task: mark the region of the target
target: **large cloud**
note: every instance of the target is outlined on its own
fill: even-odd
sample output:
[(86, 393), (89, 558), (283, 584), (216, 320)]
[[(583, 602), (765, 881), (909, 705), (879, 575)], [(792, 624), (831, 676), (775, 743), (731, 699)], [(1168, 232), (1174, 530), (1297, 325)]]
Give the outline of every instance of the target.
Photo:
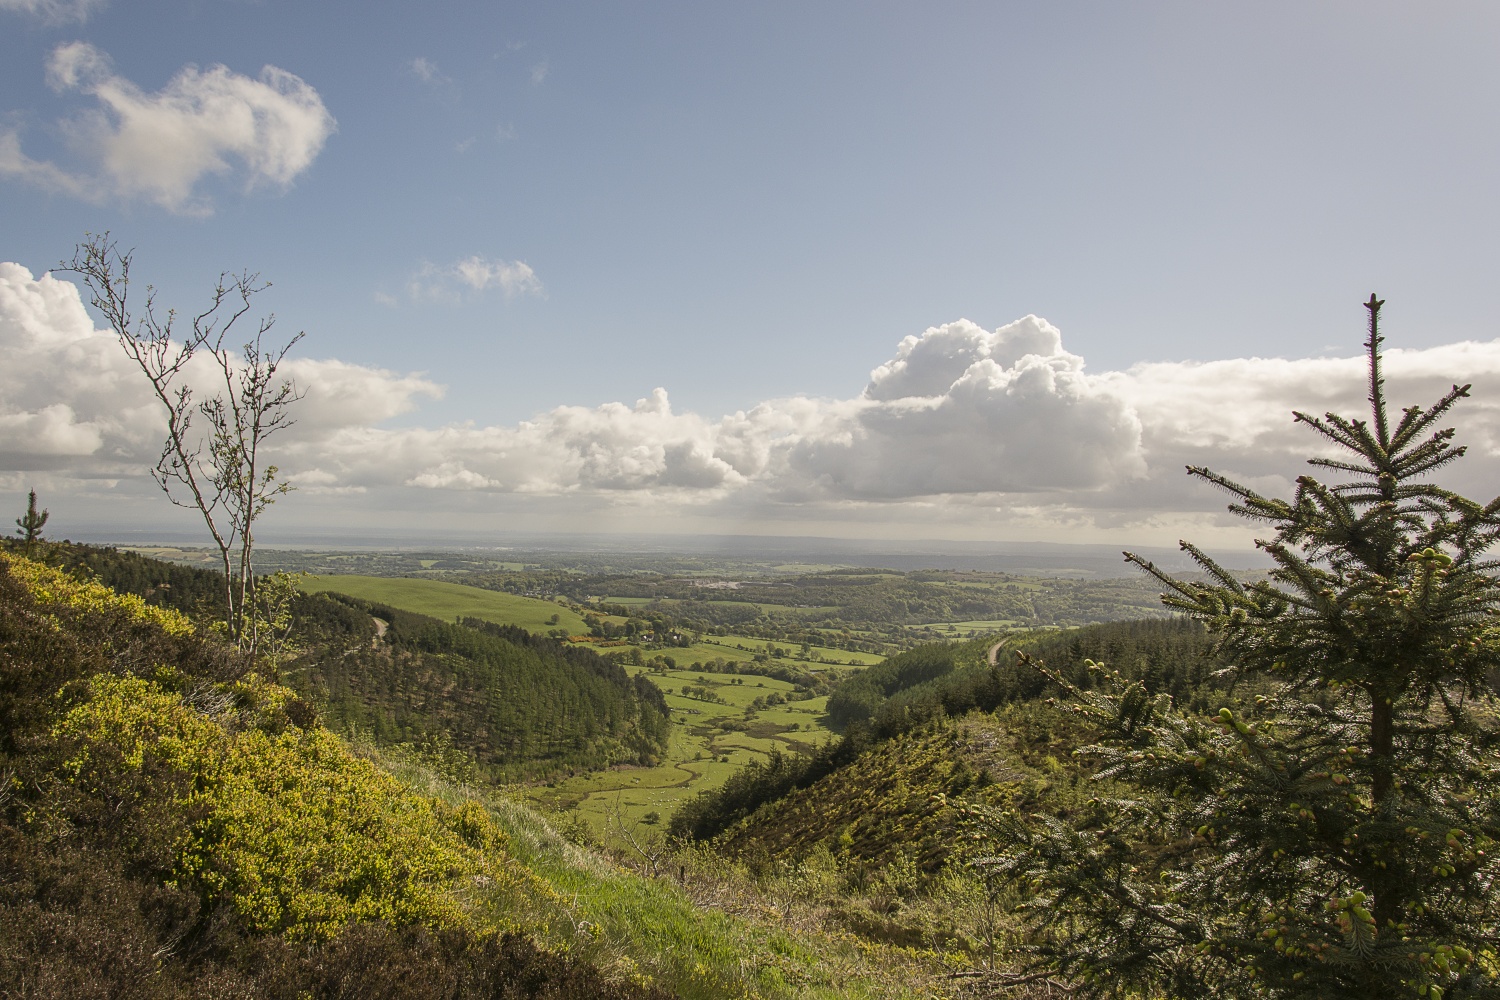
[(883, 500), (947, 493), (1026, 492), (1061, 489), (1088, 490), (1145, 473), (1138, 420), (1122, 401), (1083, 374), (1083, 359), (1063, 349), (1059, 330), (1033, 315), (989, 333), (966, 319), (928, 330), (922, 336), (903, 339), (896, 358), (875, 370), (859, 404), (842, 414), (834, 407), (826, 424), (794, 443), (789, 462), (802, 476), (833, 494)]
[(205, 176), (238, 173), (247, 189), (265, 185), (285, 187), (313, 163), (336, 124), (316, 91), (296, 75), (270, 65), (263, 68), (258, 79), (238, 74), (219, 64), (204, 70), (186, 66), (160, 92), (147, 93), (112, 70), (107, 55), (88, 43), (74, 42), (58, 46), (48, 60), (47, 82), (58, 92), (80, 92), (96, 99), (99, 106), (61, 124), (74, 152), (91, 167), (80, 172), (26, 156), (16, 131), (0, 132), (0, 174), (89, 201), (147, 199), (173, 212), (199, 215), (211, 212), (211, 201), (197, 189)]
[[(7, 360), (0, 368), (0, 470), (63, 470), (82, 478), (141, 477), (155, 462), (166, 425), (160, 408), (139, 370), (128, 360), (112, 332), (96, 329), (84, 306), (77, 286), (46, 273), (38, 279), (17, 263), (0, 263), (0, 354)], [(297, 405), (297, 423), (282, 434), (287, 448), (308, 447), (352, 427), (367, 427), (412, 409), (418, 396), (440, 394), (440, 388), (425, 379), (332, 360), (292, 358), (283, 370), (306, 394)], [(215, 373), (206, 357), (188, 372), (188, 382), (202, 389), (214, 385)]]
[[(385, 422), (441, 390), (428, 380), (334, 360), (293, 359), (286, 370), (305, 391), (295, 426), (277, 439), (274, 458), (306, 492), (361, 496), (367, 514), (398, 508), (451, 511), (532, 510), (588, 521), (615, 512), (641, 520), (695, 517), (694, 531), (716, 518), (739, 525), (817, 523), (849, 531), (916, 530), (953, 536), (986, 524), (1037, 537), (1095, 539), (1118, 533), (1160, 540), (1225, 524), (1223, 496), (1184, 480), (1183, 464), (1206, 464), (1272, 494), (1287, 494), (1318, 439), (1291, 420), (1292, 409), (1364, 414), (1364, 358), (1303, 360), (1261, 359), (1145, 364), (1120, 372), (1089, 374), (1050, 324), (1030, 316), (991, 332), (962, 319), (904, 339), (860, 395), (850, 399), (782, 398), (715, 419), (674, 410), (662, 388), (633, 403), (559, 407), (512, 426), (390, 427)], [(0, 485), (18, 470), (48, 470), (75, 480), (142, 481), (161, 439), (159, 410), (109, 333), (95, 329), (73, 284), (0, 264), (0, 348), (9, 362), (0, 370)], [(1453, 415), (1478, 460), (1461, 463), (1443, 476), (1471, 496), (1493, 491), (1493, 458), (1500, 453), (1500, 345), (1499, 341), (1387, 352), (1386, 373), (1392, 402), (1429, 404), (1455, 381), (1475, 382), (1474, 397)]]

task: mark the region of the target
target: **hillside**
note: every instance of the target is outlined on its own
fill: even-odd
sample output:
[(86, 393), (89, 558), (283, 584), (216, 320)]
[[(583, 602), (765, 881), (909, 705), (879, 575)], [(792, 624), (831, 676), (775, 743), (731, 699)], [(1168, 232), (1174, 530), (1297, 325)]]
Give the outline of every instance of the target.
[(436, 580), (346, 575), (334, 576), (310, 576), (299, 579), (300, 588), (309, 593), (333, 592), (446, 620), (456, 617), (470, 617), (500, 624), (516, 625), (538, 633), (561, 627), (570, 635), (588, 631), (583, 618), (571, 609), (553, 602)]
[(511, 802), (444, 777), (421, 750), (344, 740), (321, 724), (314, 705), (260, 675), (182, 614), (19, 558), (0, 555), (0, 771), (10, 778), (0, 814), (0, 994), (37, 998), (258, 997), (287, 998), (592, 998), (887, 997), (934, 992), (944, 969), (940, 956), (855, 939), (787, 918), (792, 902), (772, 903), (737, 869), (705, 855), (679, 855), (675, 880), (634, 873), (561, 840), (538, 816)]
[[(655, 686), (632, 679), (622, 668), (585, 648), (568, 647), (519, 627), (500, 627), (480, 620), (462, 626), (358, 599), (310, 593), (293, 603), (292, 653), (279, 665), (280, 681), (319, 708), (329, 725), (342, 731), (369, 731), (379, 742), (450, 746), (473, 773), (493, 781), (517, 780), (654, 760), (666, 747), (669, 723), (665, 704)], [(201, 622), (210, 622), (223, 579), (218, 574), (105, 548), (57, 544), (48, 549), (51, 561), (90, 575), (153, 606), (185, 611)], [(469, 589), (484, 611), (494, 612), (496, 599), (547, 608), (546, 603)]]
[(952, 859), (961, 810), (948, 802), (948, 796), (998, 805), (1070, 809), (1083, 773), (1069, 755), (1080, 743), (1073, 717), (1048, 703), (1057, 693), (1035, 669), (1017, 664), (1015, 652), (1020, 648), (1085, 688), (1093, 684), (1085, 660), (1105, 660), (1129, 677), (1141, 677), (1191, 703), (1235, 703), (1250, 693), (1230, 694), (1214, 686), (1212, 672), (1218, 665), (1202, 627), (1183, 619), (1104, 624), (1017, 639), (1001, 649), (993, 667), (984, 658), (988, 642), (917, 647), (859, 675), (830, 697), (830, 716), (838, 708), (848, 727), (844, 736), (808, 757), (782, 759), (769, 766), (748, 769), (722, 787), (687, 802), (672, 818), (671, 829), (681, 835), (712, 842), (738, 856), (796, 859), (821, 846), (867, 863), (884, 864), (903, 853), (931, 874)]
[(650, 764), (666, 745), (669, 724), (666, 704), (657, 688), (588, 649), (569, 647), (514, 626), (501, 626), (471, 619), (458, 625), (355, 599), (318, 597), (304, 607), (304, 622), (327, 600), (388, 624), (383, 635), (342, 648), (334, 643), (313, 647), (291, 662), (286, 671), (290, 683), (320, 705), (333, 726), (369, 730), (382, 742), (446, 741), (471, 758), (479, 774), (495, 782), (625, 763)]
[(381, 769), (349, 752), (293, 693), (250, 673), (237, 657), (200, 636), (187, 618), (28, 561), (0, 556), (0, 764), (11, 779), (0, 810), (0, 923), (9, 929), (0, 948), (0, 993), (29, 997), (324, 996), (400, 979), (406, 997), (449, 995), (455, 988), (519, 998), (540, 982), (550, 996), (649, 996), (652, 990), (610, 982), (590, 966), (546, 952), (502, 923), (486, 934), (478, 917), (484, 907), (544, 899), (546, 887), (509, 857), (504, 836), (482, 808), (417, 797)]

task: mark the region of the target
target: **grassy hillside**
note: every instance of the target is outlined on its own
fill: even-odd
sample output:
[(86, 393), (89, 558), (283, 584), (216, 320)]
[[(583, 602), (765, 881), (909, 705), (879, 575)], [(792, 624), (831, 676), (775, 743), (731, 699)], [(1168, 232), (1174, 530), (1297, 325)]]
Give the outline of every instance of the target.
[(842, 847), (859, 857), (883, 861), (916, 843), (926, 865), (940, 865), (948, 855), (952, 816), (934, 804), (959, 786), (984, 788), (1011, 772), (993, 762), (1003, 758), (1018, 776), (1041, 766), (1040, 780), (1050, 781), (1056, 769), (1079, 776), (1069, 761), (1071, 723), (1046, 701), (1057, 693), (1036, 670), (1017, 663), (1016, 648), (1022, 648), (1083, 687), (1093, 684), (1086, 660), (1105, 660), (1128, 676), (1148, 678), (1154, 689), (1169, 692), (1186, 703), (1233, 702), (1254, 696), (1252, 691), (1226, 692), (1214, 687), (1213, 672), (1219, 665), (1200, 626), (1182, 619), (1103, 624), (1016, 639), (1000, 650), (993, 667), (984, 659), (989, 640), (917, 647), (857, 676), (831, 697), (850, 721), (845, 735), (809, 757), (780, 760), (775, 767), (749, 768), (718, 788), (684, 802), (669, 824), (675, 833), (699, 839), (715, 839), (737, 854), (795, 857), (849, 835)]
[[(491, 780), (512, 780), (654, 760), (664, 749), (667, 733), (666, 705), (653, 687), (633, 681), (624, 670), (587, 649), (564, 646), (516, 626), (497, 626), (471, 618), (473, 629), (362, 600), (313, 593), (295, 601), (292, 649), (280, 658), (280, 679), (317, 706), (337, 729), (368, 731), (382, 742), (448, 747), (457, 766)], [(66, 544), (48, 546), (48, 558), (139, 597), (149, 605), (188, 611), (205, 625), (215, 620), (223, 577), (204, 569), (171, 564), (112, 549)], [(535, 606), (555, 605), (477, 591), (492, 614), (498, 597), (535, 617)], [(448, 585), (429, 581), (424, 582), (441, 596)]]
[(1047, 706), (1030, 705), (934, 723), (871, 746), (841, 768), (762, 806), (716, 839), (716, 847), (739, 857), (773, 859), (781, 863), (798, 860), (819, 847), (874, 870), (899, 861), (931, 876), (953, 861), (965, 861), (962, 812), (955, 800), (1034, 809), (1043, 801), (1063, 802), (1077, 786), (1078, 773), (1060, 765), (1076, 744), (1069, 739), (1071, 719)]
[(346, 742), (322, 726), (313, 708), (290, 690), (265, 680), (181, 615), (20, 559), (0, 556), (0, 769), (12, 777), (0, 809), (0, 994), (31, 997), (391, 997), (702, 998), (883, 997), (941, 994), (947, 965), (938, 953), (862, 941), (794, 920), (790, 902), (773, 903), (712, 856), (679, 856), (672, 879), (639, 874), (569, 844), (526, 808), (441, 777), (420, 750)]
[(435, 580), (363, 576), (309, 576), (301, 579), (300, 586), (308, 593), (334, 592), (451, 622), (463, 617), (472, 617), (500, 624), (516, 625), (533, 632), (544, 633), (554, 628), (564, 628), (571, 634), (587, 633), (587, 628), (581, 616), (558, 603)]

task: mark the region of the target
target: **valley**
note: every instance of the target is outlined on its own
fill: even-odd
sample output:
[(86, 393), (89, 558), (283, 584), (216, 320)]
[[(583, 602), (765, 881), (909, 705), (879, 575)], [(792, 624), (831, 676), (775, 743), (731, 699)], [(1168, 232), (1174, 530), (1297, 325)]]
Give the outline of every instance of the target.
[[(1156, 614), (1154, 589), (1133, 578), (1087, 580), (964, 572), (868, 570), (847, 566), (693, 560), (688, 574), (662, 574), (662, 557), (615, 555), (606, 566), (569, 554), (533, 552), (505, 562), (469, 553), (324, 552), (264, 550), (264, 564), (300, 574), (297, 583), (306, 593), (340, 594), (449, 622), (472, 618), (521, 628), (595, 651), (663, 691), (672, 728), (658, 759), (649, 764), (621, 763), (600, 771), (558, 774), (516, 786), (521, 797), (606, 840), (626, 829), (661, 830), (683, 802), (722, 785), (750, 762), (764, 762), (773, 752), (807, 755), (837, 738), (827, 713), (828, 694), (849, 676), (920, 642), (966, 640), (1085, 622)], [(955, 608), (1017, 616), (924, 621), (924, 616), (951, 614)], [(153, 554), (202, 565), (190, 550), (154, 549)]]
[[(670, 710), (671, 732), (659, 760), (648, 766), (624, 763), (600, 772), (562, 775), (520, 787), (521, 796), (609, 840), (628, 828), (660, 829), (684, 801), (716, 788), (752, 761), (765, 761), (772, 752), (807, 755), (836, 737), (827, 714), (828, 693), (844, 679), (883, 660), (884, 655), (923, 641), (995, 636), (1082, 619), (1151, 613), (1140, 605), (1154, 597), (1135, 580), (1077, 581), (970, 573), (864, 571), (856, 568), (764, 566), (744, 580), (724, 580), (726, 567), (702, 561), (692, 576), (667, 576), (651, 571), (589, 575), (549, 566), (544, 554), (504, 566), (456, 570), (463, 558), (367, 553), (357, 558), (361, 567), (382, 566), (414, 575), (307, 574), (298, 583), (308, 593), (340, 593), (450, 622), (469, 617), (511, 625), (591, 648), (662, 690)], [(943, 614), (954, 607), (1017, 610), (1024, 596), (1026, 617), (925, 622), (922, 614)], [(892, 614), (909, 619), (896, 627), (870, 618)], [(305, 564), (327, 564), (327, 554), (303, 554)], [(288, 558), (285, 552), (267, 555), (272, 565)]]

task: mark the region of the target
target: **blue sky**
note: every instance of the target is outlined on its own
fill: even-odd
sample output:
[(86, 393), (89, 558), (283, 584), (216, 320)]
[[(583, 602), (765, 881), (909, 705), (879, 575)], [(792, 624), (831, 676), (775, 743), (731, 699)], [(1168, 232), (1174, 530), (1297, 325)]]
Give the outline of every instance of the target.
[[(302, 441), (287, 463), (313, 486), (287, 525), (358, 515), (373, 526), (430, 503), (478, 531), (500, 512), (519, 525), (625, 529), (786, 530), (789, 524), (892, 535), (1165, 537), (1184, 525), (1225, 527), (1176, 477), (1180, 510), (1152, 483), (1178, 456), (1162, 443), (1206, 414), (1145, 414), (1141, 385), (1181, 384), (1170, 368), (1129, 376), (1141, 364), (1353, 357), (1362, 335), (1361, 301), (1375, 288), (1387, 297), (1391, 344), (1420, 351), (1500, 336), (1491, 295), (1500, 222), (1500, 10), (1489, 4), (602, 4), (554, 5), (0, 0), (0, 256), (40, 278), (88, 231), (111, 230), (168, 302), (192, 309), (219, 270), (255, 269), (275, 284), (263, 299), (287, 332), (308, 331), (300, 355), (386, 371), (395, 403), (362, 416), (379, 432), (425, 434), (407, 469), (377, 482), (351, 456)], [(874, 474), (817, 441), (879, 438), (870, 371), (901, 359), (900, 341), (964, 318), (976, 325), (943, 341), (972, 362), (1002, 355), (994, 332), (1031, 313), (1061, 332), (1049, 371), (1070, 372), (1048, 398), (1089, 399), (1056, 426), (1102, 427), (1093, 452), (1028, 480), (1011, 471), (876, 488)], [(162, 159), (111, 160), (133, 137), (101, 95), (115, 92), (160, 115), (198, 98), (212, 77), (231, 101), (274, 92), (299, 106), (266, 105), (273, 123), (231, 143), (202, 122), (184, 127), (172, 184), (161, 181)], [(126, 494), (150, 509), (124, 448), (101, 429), (93, 459), (0, 456), (9, 493), (40, 477), (86, 521)], [(914, 452), (874, 445), (858, 461), (919, 466), (911, 456), (1006, 448), (1008, 361), (974, 414), (920, 430)], [(729, 454), (723, 418), (773, 404), (753, 438), (797, 453), (763, 461)], [(663, 387), (675, 419), (625, 431), (602, 405), (647, 399)], [(0, 394), (0, 421), (66, 403), (78, 426), (104, 427), (72, 399), (48, 400)], [(1297, 439), (1226, 456), (1245, 476), (1273, 476)], [(464, 425), (495, 432), (425, 466), (417, 452)], [(591, 474), (589, 434), (635, 471)], [(525, 422), (553, 428), (577, 406), (599, 425), (526, 437)], [(688, 447), (719, 471), (670, 472), (673, 450)], [(1319, 405), (1251, 391), (1242, 405)], [(192, 155), (221, 158), (221, 172), (185, 167)], [(509, 466), (517, 447), (535, 451), (535, 464)], [(781, 459), (802, 470), (789, 486)]]

